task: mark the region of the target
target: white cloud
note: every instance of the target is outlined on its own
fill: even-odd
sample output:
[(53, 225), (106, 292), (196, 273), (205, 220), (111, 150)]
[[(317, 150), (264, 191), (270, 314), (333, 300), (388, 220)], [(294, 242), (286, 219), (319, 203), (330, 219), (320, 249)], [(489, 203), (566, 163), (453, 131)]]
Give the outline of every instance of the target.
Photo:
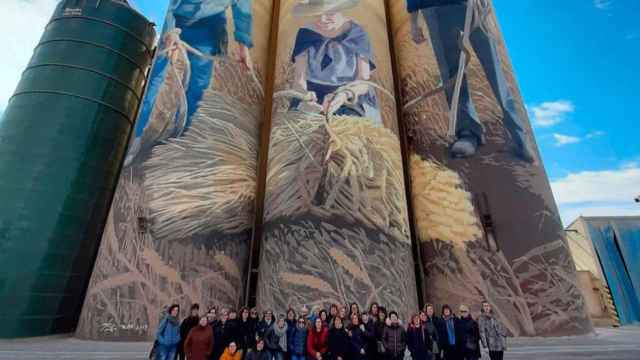
[(556, 146), (562, 146), (581, 142), (581, 138), (577, 137), (555, 133), (554, 132), (553, 136), (556, 142), (555, 143)]
[(585, 137), (586, 139), (590, 139), (605, 136), (606, 134), (606, 132), (602, 131), (595, 131), (588, 133)]
[(612, 0), (593, 0), (593, 3), (595, 7), (601, 10), (607, 10), (611, 8), (614, 1)]
[(0, 42), (3, 46), (3, 53), (0, 57), (0, 108), (4, 108), (8, 99), (13, 93), (22, 73), (28, 62), (42, 34), (44, 28), (52, 14), (58, 0), (2, 0), (0, 15)]
[(557, 124), (565, 120), (567, 115), (575, 111), (575, 106), (571, 101), (565, 100), (556, 100), (558, 101), (544, 102), (540, 104), (528, 107), (534, 124), (540, 127), (549, 127)]
[(551, 186), (557, 203), (558, 203), (563, 220), (566, 225), (578, 216), (605, 216), (640, 215), (640, 204), (634, 203), (634, 198), (640, 195), (640, 167), (633, 163), (628, 163), (617, 169), (594, 171), (583, 171), (571, 174), (551, 182)]

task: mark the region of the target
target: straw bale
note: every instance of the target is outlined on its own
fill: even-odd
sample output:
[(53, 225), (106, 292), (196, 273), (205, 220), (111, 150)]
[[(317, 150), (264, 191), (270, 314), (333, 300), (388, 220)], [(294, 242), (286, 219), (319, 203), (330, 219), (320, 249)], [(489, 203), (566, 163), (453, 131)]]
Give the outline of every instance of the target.
[(251, 107), (222, 93), (210, 90), (195, 116), (191, 127), (181, 137), (169, 139), (154, 147), (150, 158), (143, 164), (145, 172), (145, 188), (152, 232), (157, 239), (176, 239), (199, 235), (208, 235), (214, 232), (239, 233), (252, 226), (256, 181), (257, 135), (256, 116)]

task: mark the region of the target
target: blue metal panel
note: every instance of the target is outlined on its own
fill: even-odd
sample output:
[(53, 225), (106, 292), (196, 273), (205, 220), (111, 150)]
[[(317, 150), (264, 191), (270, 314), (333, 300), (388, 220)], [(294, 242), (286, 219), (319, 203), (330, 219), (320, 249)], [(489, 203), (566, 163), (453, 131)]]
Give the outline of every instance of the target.
[(634, 290), (630, 276), (625, 267), (624, 261), (616, 243), (616, 237), (618, 237), (610, 223), (600, 224), (587, 223), (591, 238), (599, 258), (615, 304), (617, 309), (621, 325), (627, 325), (636, 322), (640, 322), (640, 302)]
[(625, 264), (632, 284), (635, 292), (636, 298), (640, 300), (640, 261), (637, 260), (640, 259), (640, 222), (636, 221), (614, 221), (613, 224), (615, 231), (622, 258)]

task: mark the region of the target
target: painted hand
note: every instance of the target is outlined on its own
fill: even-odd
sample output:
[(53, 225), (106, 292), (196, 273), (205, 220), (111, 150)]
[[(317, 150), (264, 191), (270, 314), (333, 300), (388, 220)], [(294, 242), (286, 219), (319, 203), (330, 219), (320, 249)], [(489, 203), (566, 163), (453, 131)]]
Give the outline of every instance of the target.
[(163, 44), (164, 48), (167, 52), (167, 57), (173, 62), (175, 62), (179, 53), (181, 41), (180, 37), (181, 31), (178, 27), (166, 33), (163, 38)]
[(253, 64), (249, 48), (242, 44), (240, 44), (238, 49), (236, 53), (236, 59), (246, 71), (252, 71), (253, 69)]
[(323, 104), (323, 109), (325, 114), (332, 115), (342, 107), (348, 100), (347, 93), (340, 93), (332, 97), (328, 96), (326, 97)]
[(413, 40), (416, 44), (420, 44), (426, 41), (423, 30), (420, 26), (416, 24), (411, 27), (411, 36)]

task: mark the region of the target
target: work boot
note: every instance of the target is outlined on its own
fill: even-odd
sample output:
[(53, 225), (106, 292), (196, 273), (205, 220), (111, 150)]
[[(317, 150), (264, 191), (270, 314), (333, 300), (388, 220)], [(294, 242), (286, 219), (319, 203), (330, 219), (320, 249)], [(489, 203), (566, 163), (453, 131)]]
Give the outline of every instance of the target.
[(451, 145), (450, 149), (450, 153), (451, 157), (456, 158), (467, 158), (472, 156), (476, 153), (479, 142), (476, 136), (464, 136), (460, 137)]

